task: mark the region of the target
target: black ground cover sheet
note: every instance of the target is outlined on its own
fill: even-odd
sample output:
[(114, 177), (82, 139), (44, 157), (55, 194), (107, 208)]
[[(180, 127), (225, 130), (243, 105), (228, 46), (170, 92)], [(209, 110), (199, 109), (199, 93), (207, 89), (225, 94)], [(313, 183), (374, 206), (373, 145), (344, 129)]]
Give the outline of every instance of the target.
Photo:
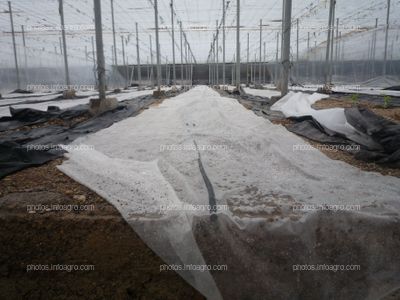
[(54, 107), (47, 111), (40, 111), (28, 108), (15, 110), (11, 108), (11, 117), (6, 117), (0, 118), (0, 179), (12, 173), (28, 167), (40, 165), (62, 156), (66, 152), (59, 145), (67, 145), (79, 137), (108, 127), (117, 122), (136, 114), (157, 100), (153, 96), (149, 95), (135, 98), (135, 99), (120, 102), (117, 108), (113, 110), (87, 120), (72, 126), (47, 125), (42, 127), (34, 128), (27, 130), (13, 130), (26, 126), (45, 123), (53, 119), (69, 120), (88, 113), (88, 105), (81, 105), (63, 110), (56, 109)]
[[(345, 109), (345, 114), (347, 122), (360, 132), (364, 133), (373, 139), (373, 141), (380, 145), (381, 150), (372, 149), (368, 147), (367, 143), (359, 145), (359, 149), (355, 151), (354, 148), (349, 148), (356, 158), (365, 161), (383, 164), (389, 164), (394, 167), (400, 167), (400, 125), (377, 115), (368, 109), (355, 107)], [(295, 123), (288, 126), (288, 130), (299, 135), (318, 142), (326, 144), (347, 145), (355, 145), (357, 144), (339, 133), (333, 132), (325, 128), (309, 115), (308, 117), (297, 118)]]

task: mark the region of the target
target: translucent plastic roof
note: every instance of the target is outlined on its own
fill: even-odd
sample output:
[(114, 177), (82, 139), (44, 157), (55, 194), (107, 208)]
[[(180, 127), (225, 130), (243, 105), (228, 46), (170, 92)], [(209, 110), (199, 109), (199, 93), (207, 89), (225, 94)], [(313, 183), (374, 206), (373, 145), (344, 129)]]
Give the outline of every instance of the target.
[[(11, 0), (14, 16), (14, 24), (19, 56), (23, 57), (23, 45), (21, 25), (25, 27), (27, 53), (30, 63), (43, 65), (62, 64), (62, 58), (60, 48), (60, 19), (57, 0)], [(378, 58), (383, 51), (384, 30), (386, 19), (387, 0), (337, 0), (336, 15), (340, 22), (340, 31), (345, 42), (347, 59), (367, 57), (368, 43), (372, 36), (375, 18), (379, 19), (377, 51)], [(178, 21), (182, 22), (183, 28), (197, 62), (206, 62), (216, 26), (216, 21), (222, 22), (222, 0), (174, 0), (176, 59), (180, 63), (180, 39)], [(122, 63), (122, 54), (121, 35), (126, 38), (126, 51), (129, 63), (136, 63), (136, 48), (135, 21), (139, 26), (140, 53), (142, 64), (150, 60), (150, 34), (153, 40), (153, 51), (155, 50), (154, 13), (153, 0), (114, 0), (115, 20), (117, 35), (118, 63)], [(242, 59), (246, 59), (247, 33), (250, 33), (250, 55), (251, 59), (259, 55), (259, 22), (263, 21), (263, 39), (266, 43), (266, 60), (275, 60), (276, 50), (276, 33), (281, 30), (282, 0), (241, 0), (241, 25)], [(91, 61), (91, 38), (94, 37), (93, 0), (64, 0), (64, 10), (67, 33), (68, 54), (71, 64)], [(323, 49), (325, 43), (329, 4), (329, 0), (293, 0), (293, 25), (299, 18), (299, 49), (301, 55), (307, 48), (307, 36), (310, 31), (310, 46)], [(13, 52), (9, 14), (7, 1), (0, 0), (0, 28), (1, 54), (0, 66), (13, 66)], [(172, 61), (171, 15), (170, 0), (159, 0), (160, 38), (162, 62)], [(236, 0), (227, 1), (226, 26), (226, 61), (232, 61), (235, 51)], [(389, 42), (389, 53), (399, 59), (400, 42), (398, 37), (399, 29), (400, 0), (392, 0)], [(111, 0), (102, 0), (102, 11), (104, 30), (104, 47), (107, 63), (112, 64), (112, 45)], [(292, 39), (292, 56), (296, 48), (296, 29), (294, 25)]]

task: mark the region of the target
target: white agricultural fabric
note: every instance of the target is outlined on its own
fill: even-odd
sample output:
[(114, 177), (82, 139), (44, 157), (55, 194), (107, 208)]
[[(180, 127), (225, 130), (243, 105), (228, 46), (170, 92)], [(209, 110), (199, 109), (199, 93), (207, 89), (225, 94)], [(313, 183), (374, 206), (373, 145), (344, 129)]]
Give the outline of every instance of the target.
[[(227, 205), (227, 209), (218, 209), (220, 221), (227, 218), (244, 227), (259, 219), (266, 228), (279, 227), (294, 232), (308, 240), (300, 226), (304, 221), (293, 223), (289, 218), (295, 215), (291, 207), (294, 203), (309, 204), (359, 204), (364, 207), (363, 214), (376, 216), (399, 210), (400, 180), (393, 177), (364, 172), (342, 162), (331, 160), (318, 151), (294, 151), (294, 146), (304, 144), (303, 140), (281, 126), (275, 125), (247, 110), (234, 99), (222, 97), (207, 87), (196, 87), (188, 92), (167, 100), (135, 117), (124, 120), (94, 134), (77, 139), (73, 144), (92, 145), (95, 150), (83, 151), (73, 150), (66, 156), (70, 158), (59, 167), (61, 171), (93, 190), (113, 204), (144, 241), (168, 264), (207, 264), (203, 255), (206, 248), (218, 254), (219, 246), (212, 244), (199, 244), (193, 225), (193, 220), (209, 215), (208, 210), (169, 210), (165, 207), (178, 207), (183, 204), (209, 205), (209, 195), (199, 168), (199, 152), (203, 166), (214, 189), (217, 205)], [(231, 283), (216, 282), (210, 272), (177, 272), (209, 299), (221, 299), (220, 291), (241, 286), (242, 281), (233, 275)], [(224, 232), (229, 226), (221, 226), (222, 237), (230, 241), (236, 255), (247, 254), (229, 231)], [(272, 223), (264, 222), (272, 214), (280, 220)], [(379, 205), (379, 210), (367, 208), (373, 203)], [(242, 292), (250, 295), (254, 292), (243, 287)], [(228, 271), (225, 278), (231, 278)], [(220, 253), (226, 257), (230, 253)]]
[(276, 96), (280, 96), (281, 94), (281, 92), (276, 90), (269, 89), (265, 89), (261, 90), (260, 89), (244, 88), (245, 93), (257, 96), (265, 97), (270, 98)]

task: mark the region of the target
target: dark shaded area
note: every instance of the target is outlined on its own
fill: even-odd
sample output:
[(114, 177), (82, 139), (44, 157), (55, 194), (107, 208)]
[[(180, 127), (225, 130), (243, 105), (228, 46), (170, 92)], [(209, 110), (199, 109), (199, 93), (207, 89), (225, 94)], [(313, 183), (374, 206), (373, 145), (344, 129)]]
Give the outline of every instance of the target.
[[(201, 174), (207, 189), (209, 198), (209, 204), (211, 208), (209, 212), (213, 214), (216, 213), (216, 201), (214, 189), (210, 180), (204, 168), (202, 161), (200, 152), (197, 150), (198, 154), (198, 163), (200, 171)], [(196, 147), (196, 149), (198, 149), (198, 147), (196, 141), (193, 141)]]
[(399, 86), (395, 86), (384, 88), (384, 90), (387, 90), (400, 91), (400, 84)]
[(7, 141), (0, 143), (0, 179), (7, 175), (15, 172), (22, 169), (33, 166), (38, 166), (49, 161), (59, 157), (64, 153), (61, 151), (57, 151), (53, 150), (49, 151), (37, 151), (39, 150), (32, 151), (14, 142)]
[(22, 89), (17, 89), (12, 92), (10, 93), (13, 94), (18, 94), (16, 93), (23, 94), (31, 94), (34, 92)]
[(56, 119), (69, 120), (83, 115), (88, 112), (88, 105), (79, 105), (77, 106), (63, 110), (56, 109), (55, 111), (54, 107), (50, 106), (47, 111), (42, 111), (29, 108), (25, 108), (17, 109), (10, 107), (10, 112), (11, 116), (1, 117), (0, 120), (0, 132), (17, 129), (24, 126), (28, 126), (40, 124)]
[(380, 116), (365, 108), (349, 108), (345, 110), (345, 115), (348, 122), (359, 131), (364, 133), (372, 137), (374, 141), (381, 145), (384, 151), (379, 152), (369, 151), (369, 149), (361, 149), (356, 155), (357, 158), (364, 160), (377, 160), (378, 163), (400, 163), (400, 125), (390, 121)]
[(299, 120), (295, 123), (288, 126), (288, 130), (301, 136), (303, 136), (309, 139), (323, 143), (331, 144), (335, 144), (348, 145), (352, 143), (344, 137), (337, 134), (332, 134), (332, 132), (326, 129), (314, 119), (311, 117), (303, 118), (303, 120)]
[[(399, 279), (400, 257), (397, 250), (400, 245), (400, 231), (396, 218), (375, 217), (351, 212), (320, 212), (313, 214), (300, 222), (288, 220), (278, 226), (272, 226), (263, 219), (240, 227), (227, 216), (220, 214), (216, 222), (211, 222), (205, 217), (194, 218), (193, 231), (207, 265), (227, 265), (227, 271), (211, 271), (217, 285), (224, 299), (352, 299), (356, 300), (373, 299), (399, 299), (386, 297), (390, 292), (399, 288)], [(325, 265), (340, 265), (345, 266), (358, 265), (359, 269), (330, 271), (316, 268)], [(314, 266), (316, 270), (306, 270), (303, 266)], [(231, 282), (240, 282), (237, 286)]]

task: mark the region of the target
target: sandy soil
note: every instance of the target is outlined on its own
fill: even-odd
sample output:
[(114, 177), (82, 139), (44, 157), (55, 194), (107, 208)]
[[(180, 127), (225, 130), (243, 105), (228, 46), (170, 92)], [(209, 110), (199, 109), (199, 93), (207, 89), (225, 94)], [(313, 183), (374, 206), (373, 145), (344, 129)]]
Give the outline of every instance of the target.
[[(62, 160), (57, 160), (37, 168), (30, 168), (4, 178), (0, 183), (0, 296), (5, 299), (202, 299), (204, 298), (173, 271), (160, 272), (159, 268), (163, 261), (150, 250), (123, 219), (114, 207), (87, 188), (78, 184), (55, 168)], [(27, 265), (40, 265), (61, 264), (72, 265), (94, 265), (94, 271), (26, 271)], [(84, 205), (81, 211), (37, 211), (33, 213), (28, 212), (27, 205), (45, 205), (58, 204)]]

